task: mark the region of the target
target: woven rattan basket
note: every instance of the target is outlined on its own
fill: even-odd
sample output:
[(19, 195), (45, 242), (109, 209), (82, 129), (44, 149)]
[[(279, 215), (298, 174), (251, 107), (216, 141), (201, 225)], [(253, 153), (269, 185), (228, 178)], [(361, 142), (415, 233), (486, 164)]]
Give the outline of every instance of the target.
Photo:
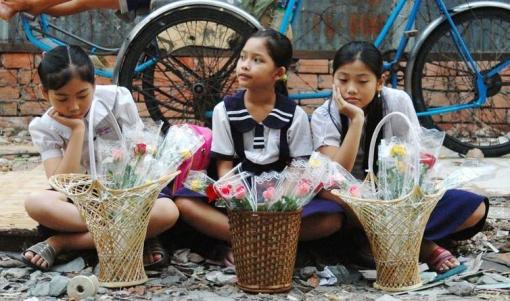
[(162, 178), (156, 181), (129, 189), (123, 190), (114, 190), (104, 187), (99, 180), (93, 180), (89, 175), (73, 174), (67, 174), (57, 175), (50, 178), (50, 183), (53, 188), (69, 197), (75, 203), (86, 223), (95, 243), (99, 259), (99, 273), (98, 278), (101, 286), (110, 287), (118, 287), (131, 286), (143, 283), (147, 280), (143, 264), (143, 247), (149, 219), (149, 214), (161, 188), (174, 178), (177, 173)]
[[(364, 199), (353, 197), (338, 190), (333, 190), (332, 193), (338, 196), (350, 206), (360, 221), (367, 235), (376, 264), (377, 277), (374, 287), (387, 291), (402, 291), (420, 287), (422, 283), (419, 273), (419, 253), (425, 227), (432, 211), (443, 194), (445, 190), (429, 195), (424, 195), (418, 185), (418, 178), (416, 177), (414, 189), (408, 194), (398, 199), (392, 200)], [(365, 182), (375, 187), (375, 177), (373, 171), (374, 150), (376, 138), (385, 121), (394, 116), (399, 116), (404, 118), (411, 128), (410, 122), (406, 116), (401, 113), (395, 112), (385, 116), (378, 125), (375, 130), (371, 141), (369, 157), (368, 174)]]
[(235, 264), (239, 287), (244, 291), (256, 293), (277, 293), (291, 290), (301, 219), (301, 210), (289, 212), (267, 212), (233, 211), (228, 212)]
[[(99, 272), (98, 279), (101, 286), (110, 287), (118, 287), (131, 286), (143, 283), (147, 280), (143, 264), (143, 245), (149, 220), (149, 214), (160, 190), (172, 180), (179, 172), (174, 173), (142, 185), (128, 189), (108, 189), (97, 176), (95, 161), (94, 144), (89, 142), (90, 169), (91, 175), (77, 174), (62, 174), (51, 177), (49, 181), (51, 186), (71, 199), (78, 208), (93, 238), (99, 256)], [(94, 101), (89, 114), (89, 125), (88, 141), (93, 141), (94, 108), (99, 101)], [(113, 127), (118, 137), (123, 137), (118, 124), (114, 123)], [(113, 116), (112, 112), (103, 104), (108, 113)]]
[(340, 194), (335, 189), (331, 192), (344, 200), (352, 209), (360, 221), (367, 235), (376, 264), (377, 278), (374, 287), (387, 291), (402, 291), (416, 288), (422, 285), (419, 273), (419, 252), (425, 227), (429, 217), (437, 202), (442, 197), (443, 192), (432, 195), (423, 195), (417, 186), (412, 193), (403, 198), (391, 201), (359, 199)]

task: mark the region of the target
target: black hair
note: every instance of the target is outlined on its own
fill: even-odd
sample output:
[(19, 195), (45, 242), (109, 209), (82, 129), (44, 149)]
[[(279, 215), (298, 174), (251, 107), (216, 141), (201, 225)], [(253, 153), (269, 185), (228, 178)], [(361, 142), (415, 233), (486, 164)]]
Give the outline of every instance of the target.
[(72, 78), (77, 77), (83, 81), (95, 84), (94, 68), (93, 64), (88, 55), (83, 49), (78, 46), (72, 45), (70, 46), (58, 46), (45, 53), (38, 67), (38, 72), (43, 89), (48, 90), (56, 90), (66, 85)]
[[(372, 43), (364, 41), (352, 41), (342, 46), (335, 54), (333, 62), (333, 75), (337, 69), (344, 65), (358, 60), (364, 63), (374, 74), (378, 80), (381, 79), (383, 72), (383, 58), (381, 53)], [(375, 129), (377, 125), (383, 117), (383, 100), (379, 93), (376, 93), (373, 100), (364, 108), (367, 122), (365, 130), (365, 136), (362, 142), (364, 152), (363, 165), (365, 171), (368, 167), (368, 161), (370, 141)], [(341, 114), (342, 134), (344, 138), (348, 130), (348, 118)], [(377, 145), (379, 145), (382, 138), (382, 130), (377, 137)], [(376, 146), (374, 155), (377, 162), (378, 150)], [(374, 172), (377, 172), (377, 166), (374, 166)]]
[[(259, 30), (249, 37), (252, 38), (264, 38), (266, 42), (266, 47), (268, 51), (269, 55), (273, 61), (276, 67), (284, 67), (287, 71), (292, 61), (293, 53), (293, 49), (291, 41), (283, 34), (273, 29), (265, 29), (263, 30)], [(288, 95), (288, 92), (286, 84), (286, 80), (278, 80), (275, 85), (275, 92), (284, 95)]]

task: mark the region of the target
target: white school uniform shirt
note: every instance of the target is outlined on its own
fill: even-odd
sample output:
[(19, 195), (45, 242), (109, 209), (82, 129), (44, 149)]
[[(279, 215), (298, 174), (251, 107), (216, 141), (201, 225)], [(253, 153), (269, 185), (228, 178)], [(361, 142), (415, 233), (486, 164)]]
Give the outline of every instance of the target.
[[(339, 147), (342, 141), (341, 132), (341, 124), (339, 111), (335, 101), (329, 100), (314, 111), (311, 122), (314, 150), (318, 150), (322, 146), (334, 146)], [(383, 101), (383, 114), (384, 116), (392, 112), (400, 112), (408, 117), (413, 128), (419, 129), (420, 125), (411, 99), (407, 93), (403, 91), (387, 87), (383, 87), (381, 94)], [(383, 127), (383, 138), (389, 138), (393, 136), (402, 136), (407, 135), (408, 127), (402, 118), (395, 116), (390, 119)], [(353, 169), (353, 173), (357, 178), (362, 178), (363, 166), (362, 168), (363, 148), (362, 143), (360, 143), (360, 149)], [(335, 122), (331, 121), (333, 117)], [(338, 125), (339, 129), (335, 126)]]
[[(29, 130), (33, 143), (37, 148), (41, 155), (42, 161), (53, 158), (62, 157), (71, 137), (71, 129), (63, 125), (49, 116), (50, 108), (43, 116), (34, 118), (29, 125)], [(106, 105), (112, 112), (121, 129), (128, 128), (142, 128), (144, 127), (131, 94), (126, 88), (113, 85), (96, 85), (93, 102), (100, 101)], [(113, 128), (113, 121), (104, 106), (96, 102), (94, 117), (94, 128), (95, 138), (99, 137), (103, 139), (118, 139)], [(89, 171), (88, 132), (89, 122), (88, 124), (89, 112), (84, 118), (86, 127), (82, 153), (81, 164), (83, 171)]]
[[(280, 129), (272, 128), (270, 120), (286, 120), (288, 117), (284, 111), (278, 109), (278, 99), (275, 107), (265, 120), (258, 125), (263, 125), (263, 143), (260, 143), (258, 147), (254, 145), (256, 128), (243, 132), (243, 140), (246, 159), (256, 164), (263, 165), (269, 164), (278, 161), (280, 153)], [(223, 101), (216, 105), (213, 111), (212, 132), (213, 137), (211, 150), (213, 155), (220, 159), (230, 159), (239, 158), (235, 151), (228, 114)], [(313, 145), (309, 121), (307, 115), (300, 106), (296, 106), (291, 124), (287, 132), (287, 140), (289, 147), (289, 156), (293, 158), (312, 155)], [(238, 97), (240, 110), (234, 114), (245, 121), (255, 122), (244, 106), (243, 97), (244, 93), (242, 92), (233, 97)]]

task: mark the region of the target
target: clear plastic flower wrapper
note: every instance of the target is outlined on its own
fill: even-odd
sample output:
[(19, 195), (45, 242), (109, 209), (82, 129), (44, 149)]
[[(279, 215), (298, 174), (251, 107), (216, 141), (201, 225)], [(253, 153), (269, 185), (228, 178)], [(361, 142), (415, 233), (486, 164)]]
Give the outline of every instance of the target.
[(259, 175), (252, 178), (252, 188), (254, 197), (256, 201), (257, 207), (257, 211), (268, 211), (268, 205), (275, 201), (276, 193), (276, 186), (280, 178), (281, 174), (275, 171), (271, 172), (265, 172)]
[(321, 180), (328, 170), (328, 161), (326, 157), (318, 153), (314, 153), (309, 160), (299, 159), (294, 160), (280, 173), (275, 171), (271, 172), (266, 172), (256, 175), (242, 170), (241, 165), (237, 166), (227, 174), (214, 183), (214, 189), (219, 199), (224, 200), (228, 208), (232, 210), (273, 211), (293, 211), (298, 210), (307, 204), (322, 187)]
[(233, 175), (229, 174), (219, 179), (213, 186), (217, 194), (225, 203), (227, 208), (234, 210), (257, 211), (257, 206), (249, 184), (251, 181), (252, 174), (246, 171), (242, 171)]
[(161, 125), (143, 129), (129, 128), (124, 130), (124, 140), (114, 141), (98, 139), (97, 141), (99, 176), (105, 180), (105, 184), (108, 188), (123, 189), (134, 187), (150, 181), (156, 180), (165, 175), (176, 171), (182, 162), (192, 156), (203, 143), (203, 137), (199, 136), (188, 125), (175, 125), (170, 127), (165, 136), (161, 136)]
[(443, 189), (447, 190), (465, 186), (469, 186), (469, 182), (485, 177), (494, 175), (498, 167), (490, 163), (485, 162), (481, 164), (477, 162), (466, 161), (459, 165), (451, 172), (451, 168), (446, 169), (447, 162), (439, 161), (433, 171), (428, 176), (427, 180), (429, 181), (431, 189), (436, 190)]
[(419, 135), (419, 167), (420, 176), (419, 179), (419, 184), (424, 192), (428, 194), (436, 192), (438, 188), (435, 181), (431, 177), (434, 168), (438, 161), (439, 155), (445, 136), (445, 132), (441, 132), (435, 129), (429, 129), (421, 128)]
[(198, 193), (208, 197), (210, 203), (217, 198), (217, 194), (215, 193), (213, 185), (214, 185), (215, 181), (211, 178), (203, 171), (198, 171), (190, 170), (187, 177), (183, 183), (184, 187), (188, 188), (190, 190)]
[(298, 159), (294, 161), (282, 171), (280, 178), (276, 185), (276, 194), (274, 200), (268, 203), (268, 211), (290, 211), (297, 210), (308, 204), (311, 200), (318, 192), (322, 187), (322, 180), (328, 169), (328, 158), (317, 152), (314, 152), (308, 161)]
[(326, 190), (331, 190), (335, 189), (339, 190), (343, 194), (347, 194), (356, 197), (373, 197), (373, 194), (370, 189), (369, 185), (364, 184), (361, 180), (356, 179), (353, 175), (342, 166), (336, 162), (329, 160), (328, 164), (328, 168), (326, 174), (323, 179), (323, 188)]
[(418, 162), (417, 157), (418, 151), (415, 145), (406, 142), (400, 138), (396, 137), (392, 137), (389, 139), (382, 139), (379, 148), (377, 180), (378, 179), (379, 198), (386, 200), (391, 200), (396, 199), (407, 194), (413, 189), (414, 185), (415, 173), (418, 169)]

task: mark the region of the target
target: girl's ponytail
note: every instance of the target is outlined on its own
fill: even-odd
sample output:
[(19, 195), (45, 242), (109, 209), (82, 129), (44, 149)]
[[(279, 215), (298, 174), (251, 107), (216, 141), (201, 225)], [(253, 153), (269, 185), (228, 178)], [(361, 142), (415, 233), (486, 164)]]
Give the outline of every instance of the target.
[(287, 81), (282, 79), (279, 79), (275, 84), (275, 93), (283, 95), (288, 96)]

